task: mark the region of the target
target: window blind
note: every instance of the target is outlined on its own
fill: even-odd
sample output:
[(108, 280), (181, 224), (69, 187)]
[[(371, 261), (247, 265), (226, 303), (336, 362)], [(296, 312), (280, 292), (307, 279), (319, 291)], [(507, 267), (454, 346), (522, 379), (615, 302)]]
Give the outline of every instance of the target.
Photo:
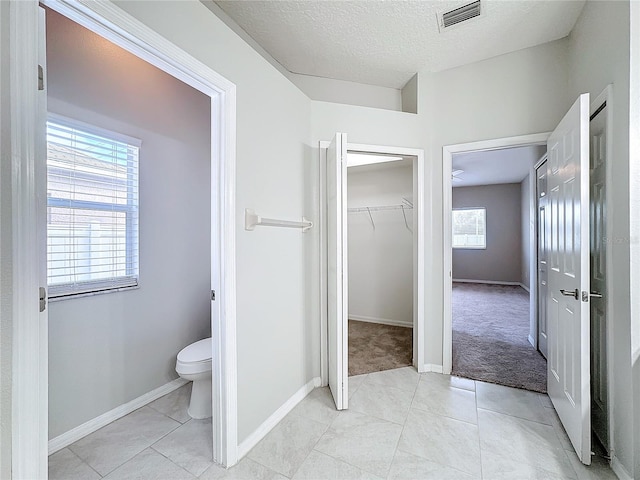
[(139, 250), (138, 231), (138, 162), (140, 141), (60, 117), (50, 117), (47, 127), (47, 266), (49, 297), (53, 298), (137, 286)]

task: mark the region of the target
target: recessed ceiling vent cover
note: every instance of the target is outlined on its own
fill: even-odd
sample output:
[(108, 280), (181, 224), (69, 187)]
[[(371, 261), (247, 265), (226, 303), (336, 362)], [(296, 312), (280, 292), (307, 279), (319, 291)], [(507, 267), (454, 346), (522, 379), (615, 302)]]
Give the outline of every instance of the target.
[(442, 14), (440, 24), (441, 29), (449, 27), (471, 19), (481, 15), (481, 1), (476, 1)]

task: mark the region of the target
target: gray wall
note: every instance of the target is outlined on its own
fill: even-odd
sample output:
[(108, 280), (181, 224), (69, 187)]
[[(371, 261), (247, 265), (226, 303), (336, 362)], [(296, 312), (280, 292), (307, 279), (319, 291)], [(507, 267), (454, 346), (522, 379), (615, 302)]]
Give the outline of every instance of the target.
[(522, 274), (522, 237), (521, 214), (521, 185), (518, 183), (483, 186), (463, 187), (453, 188), (452, 197), (452, 208), (486, 207), (486, 249), (453, 249), (452, 262), (452, 274), (454, 279), (517, 282), (521, 282)]
[(51, 302), (49, 313), (49, 437), (53, 438), (97, 416), (177, 378), (174, 359), (180, 349), (192, 342), (210, 335), (210, 102), (209, 98), (52, 11), (47, 11), (47, 43), (49, 111), (141, 139), (140, 162), (140, 287), (134, 290)]

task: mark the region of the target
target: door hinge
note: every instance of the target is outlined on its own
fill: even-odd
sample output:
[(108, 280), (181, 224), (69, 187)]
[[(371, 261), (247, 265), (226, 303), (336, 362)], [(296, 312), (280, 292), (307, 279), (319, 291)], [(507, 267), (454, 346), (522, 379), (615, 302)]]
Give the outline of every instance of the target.
[(39, 287), (39, 312), (43, 312), (46, 308), (47, 300), (46, 289), (43, 287)]
[(42, 66), (38, 64), (38, 90), (43, 92), (44, 88), (44, 71)]
[(211, 290), (211, 301), (215, 301), (216, 299), (216, 294), (215, 290)]

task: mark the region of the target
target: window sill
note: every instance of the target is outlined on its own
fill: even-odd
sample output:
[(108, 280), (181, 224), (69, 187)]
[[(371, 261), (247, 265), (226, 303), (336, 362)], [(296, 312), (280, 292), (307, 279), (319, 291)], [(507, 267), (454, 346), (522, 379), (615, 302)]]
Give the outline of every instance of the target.
[(48, 298), (48, 302), (51, 303), (82, 298), (114, 293), (127, 291), (132, 290), (136, 290), (140, 288), (140, 284), (135, 286), (131, 286), (95, 291), (74, 294), (64, 295), (57, 296)]

